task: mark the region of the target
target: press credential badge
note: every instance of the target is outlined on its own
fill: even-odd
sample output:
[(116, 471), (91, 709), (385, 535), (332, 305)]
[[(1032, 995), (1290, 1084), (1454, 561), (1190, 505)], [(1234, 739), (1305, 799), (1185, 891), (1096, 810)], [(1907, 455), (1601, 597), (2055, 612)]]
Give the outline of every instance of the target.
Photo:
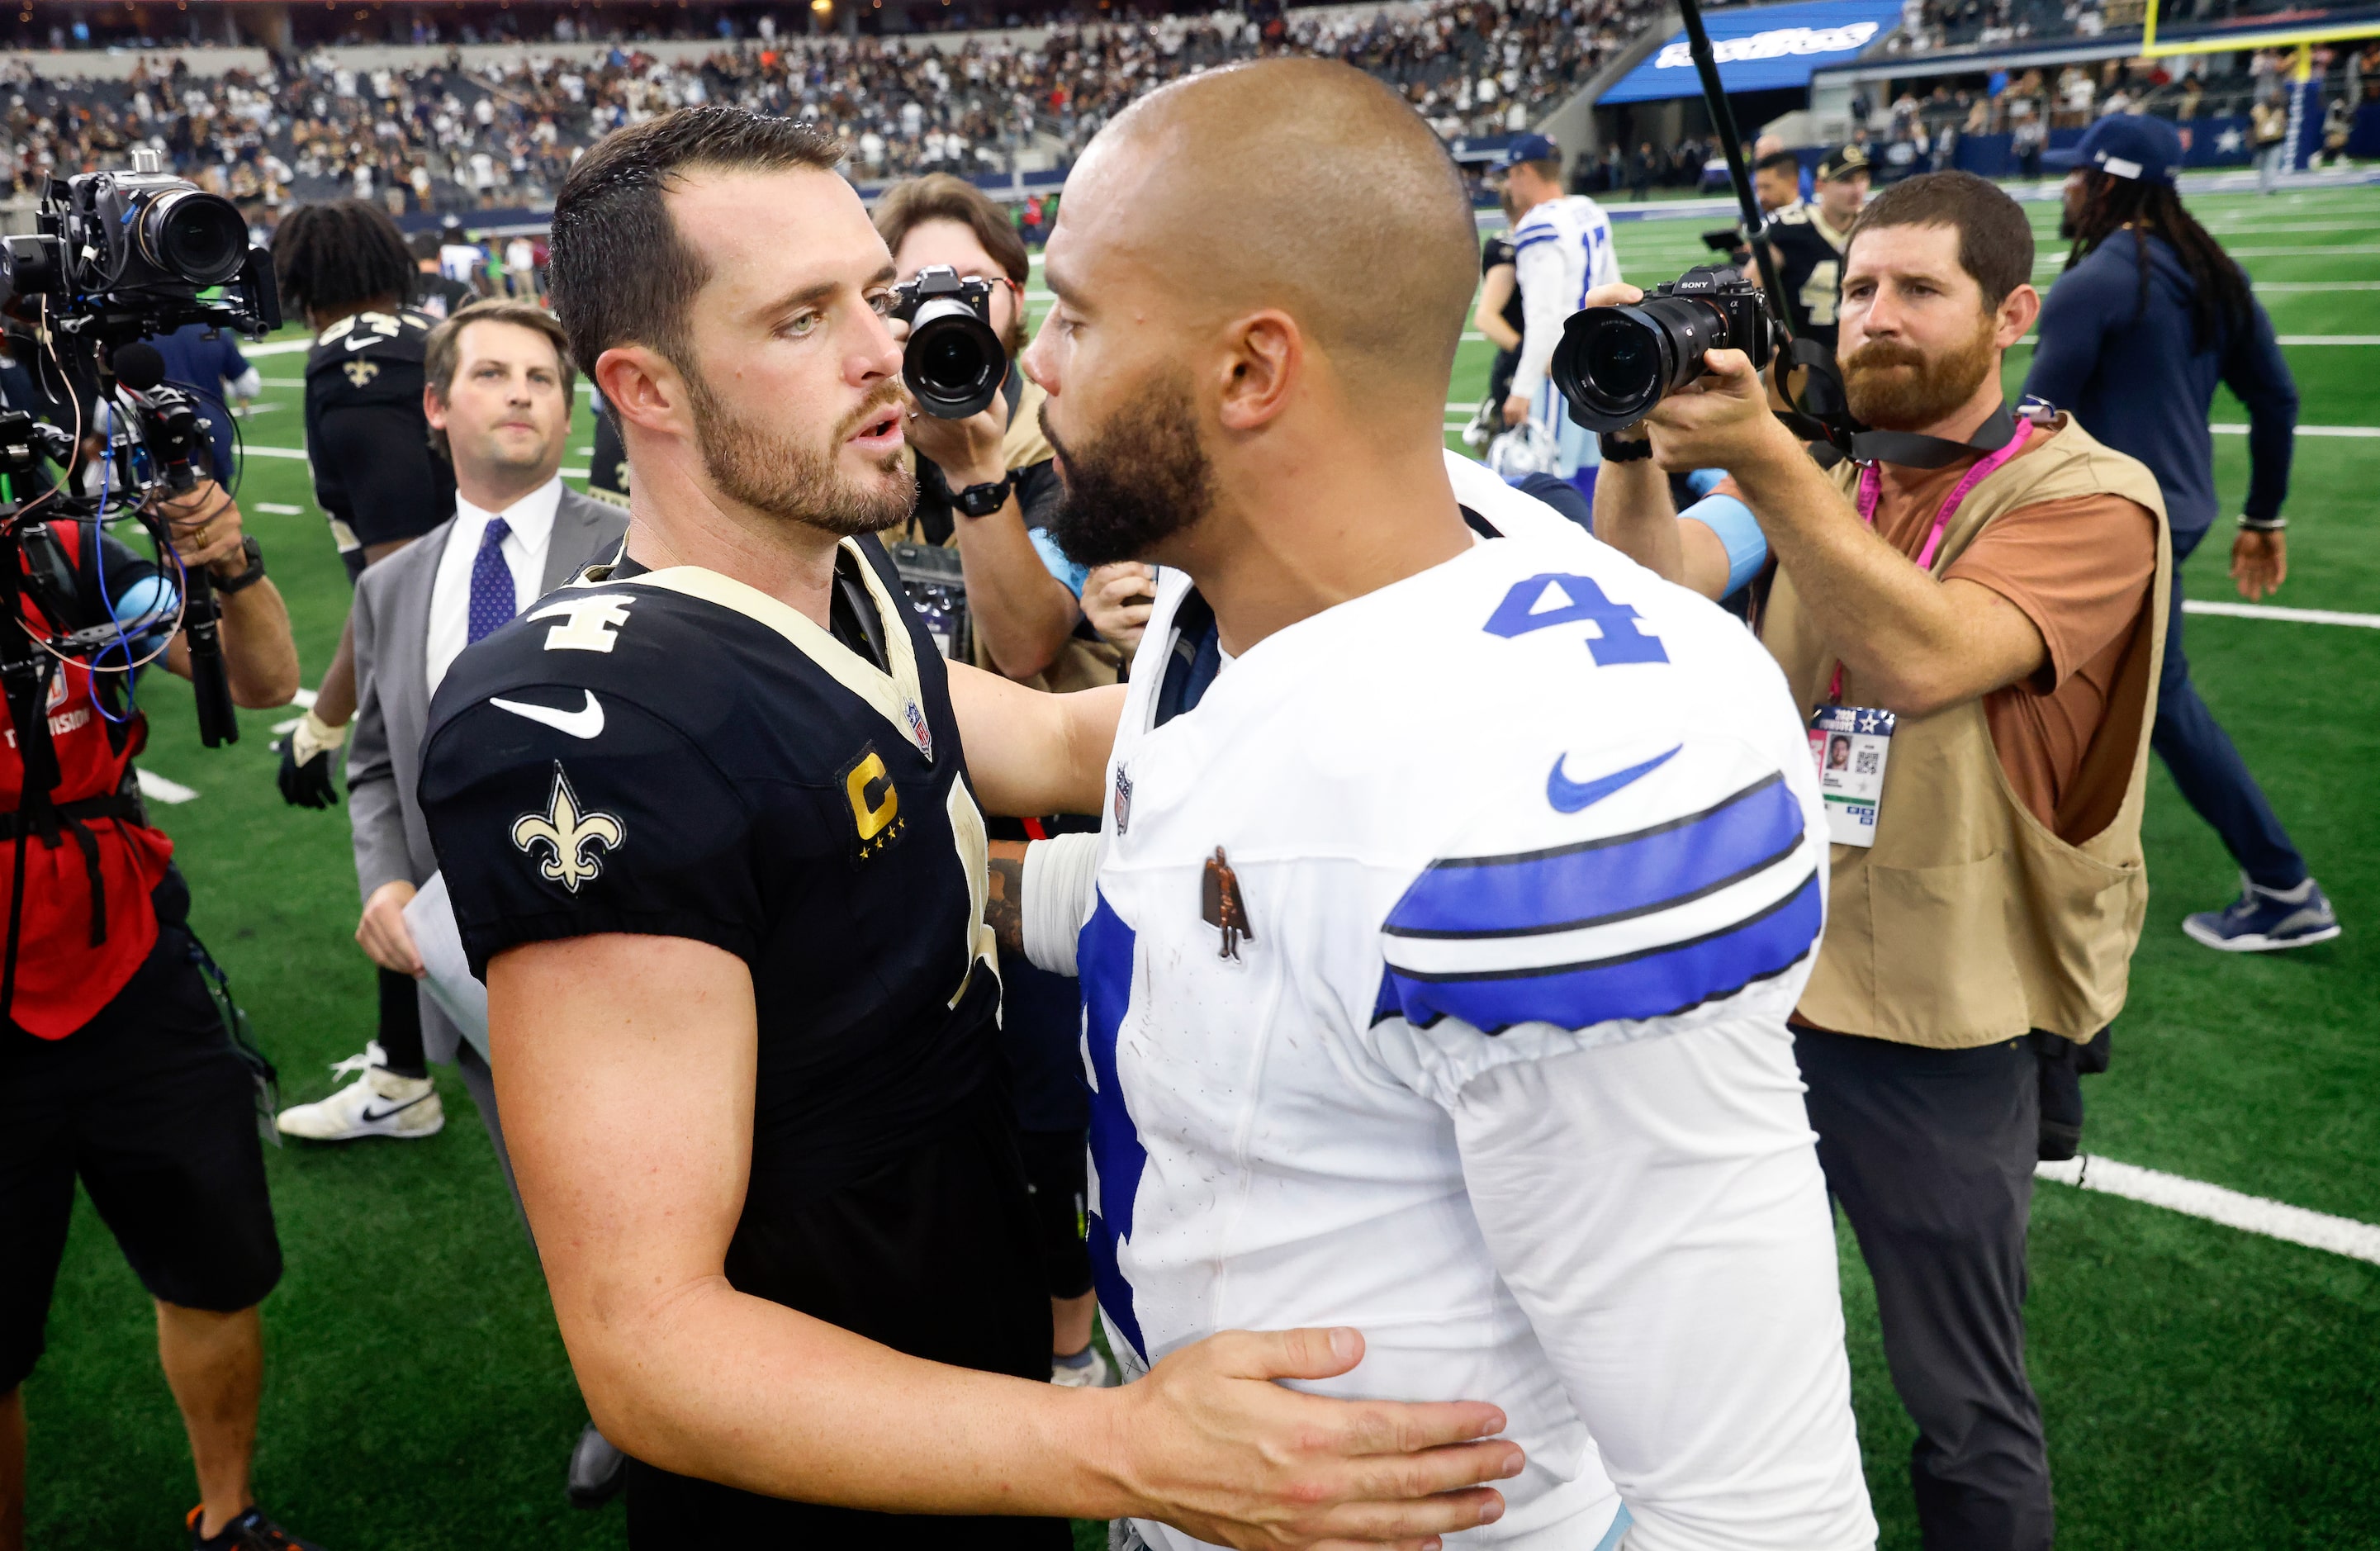
[(1894, 712), (1870, 708), (1827, 705), (1818, 708), (1811, 721), (1808, 738), (1821, 784), (1830, 839), (1834, 843), (1873, 847), (1885, 772), (1896, 721)]

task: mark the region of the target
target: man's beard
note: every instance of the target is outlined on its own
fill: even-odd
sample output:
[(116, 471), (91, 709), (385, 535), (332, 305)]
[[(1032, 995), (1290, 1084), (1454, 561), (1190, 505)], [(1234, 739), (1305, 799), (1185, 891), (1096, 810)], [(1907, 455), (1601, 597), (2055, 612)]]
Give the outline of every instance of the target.
[(1995, 365), (1992, 320), (1988, 315), (1969, 342), (1934, 357), (1898, 340), (1870, 340), (1844, 357), (1840, 366), (1849, 409), (1858, 420), (1876, 429), (1913, 431), (1936, 423), (1968, 402)]
[(897, 382), (887, 382), (833, 429), (825, 453), (738, 418), (712, 390), (698, 370), (685, 370), (694, 411), (697, 442), (707, 474), (722, 494), (770, 516), (811, 527), (839, 536), (859, 536), (893, 527), (908, 517), (915, 501), (915, 479), (895, 451), (874, 465), (886, 479), (863, 483), (842, 476), (833, 452), (856, 430), (890, 414), (904, 414), (907, 399)]
[(1214, 502), (1212, 466), (1199, 442), (1185, 373), (1176, 372), (1149, 384), (1130, 406), (1070, 448), (1050, 426), (1047, 403), (1041, 412), (1041, 429), (1059, 457), (1063, 497), (1049, 523), (1049, 531), (1071, 560), (1087, 566), (1145, 557), (1161, 541), (1205, 517)]

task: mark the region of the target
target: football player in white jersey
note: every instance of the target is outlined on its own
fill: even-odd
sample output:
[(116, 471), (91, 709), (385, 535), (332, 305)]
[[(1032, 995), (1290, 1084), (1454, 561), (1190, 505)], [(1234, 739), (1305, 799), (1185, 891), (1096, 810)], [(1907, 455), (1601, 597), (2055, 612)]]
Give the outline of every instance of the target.
[(1580, 308), (1586, 290), (1621, 280), (1609, 218), (1591, 198), (1562, 195), (1558, 148), (1543, 135), (1529, 134), (1515, 138), (1502, 164), (1505, 194), (1519, 216), (1512, 231), (1516, 280), (1524, 315), (1522, 346), (1504, 412), (1508, 426), (1532, 421), (1557, 450), (1554, 471), (1590, 497), (1600, 452), (1593, 435), (1570, 419), (1565, 400), (1548, 376), (1548, 366), (1567, 319)]
[[(1334, 1395), (1489, 1400), (1528, 1457), (1500, 1513), (1449, 1543), (1566, 1551), (1838, 1551), (1875, 1541), (1850, 1404), (1831, 1222), (1784, 1020), (1809, 969), (1824, 898), (1824, 822), (1803, 730), (1777, 672), (1738, 624), (1486, 477), (1449, 478), (1439, 424), (1476, 261), (1469, 204), (1444, 150), (1392, 91), (1345, 66), (1286, 59), (1210, 72), (1147, 97), (1101, 133), (1075, 170), (1044, 270), (1058, 302), (1026, 358), (1069, 491), (1060, 539), (1078, 561), (1155, 560), (1165, 567), (1112, 751), (1102, 833), (1034, 845), (992, 888), (1036, 961), (1081, 974), (1094, 1104), (1092, 1244), (1106, 1328), (1130, 1370), (1224, 1327), (1332, 1322), (1365, 1331), (1365, 1359), (1345, 1375), (1298, 1386)], [(1125, 1543), (1187, 1551), (1191, 1535), (1141, 1521)]]

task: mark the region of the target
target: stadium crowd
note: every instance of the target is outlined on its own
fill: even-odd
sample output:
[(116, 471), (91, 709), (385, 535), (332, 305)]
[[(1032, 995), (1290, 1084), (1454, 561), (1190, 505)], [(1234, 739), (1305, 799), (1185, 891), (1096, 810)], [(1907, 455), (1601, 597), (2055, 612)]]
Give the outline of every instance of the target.
[(844, 145), (851, 173), (863, 183), (940, 169), (972, 174), (1064, 164), (1127, 103), (1155, 86), (1231, 61), (1298, 53), (1345, 60), (1390, 83), (1446, 138), (1517, 132), (1585, 80), (1651, 9), (1647, 0), (1442, 0), (1419, 14), (1278, 18), (1257, 25), (1234, 13), (1053, 30), (1032, 45), (978, 35), (949, 53), (927, 42), (873, 38), (747, 38), (691, 64), (668, 61), (624, 45), (597, 62), (525, 54), (500, 66), (467, 70), (458, 55), (417, 69), (353, 69), (320, 51), (260, 77), (235, 70), (214, 79), (139, 67), (125, 82), (46, 80), (22, 61), (3, 67), (8, 182), (21, 193), (48, 175), (111, 164), (133, 143), (156, 144), (185, 176), (268, 212), (295, 200), (348, 196), (382, 200), (399, 212), (549, 203), (576, 154), (604, 133), (682, 106), (725, 102), (820, 124)]

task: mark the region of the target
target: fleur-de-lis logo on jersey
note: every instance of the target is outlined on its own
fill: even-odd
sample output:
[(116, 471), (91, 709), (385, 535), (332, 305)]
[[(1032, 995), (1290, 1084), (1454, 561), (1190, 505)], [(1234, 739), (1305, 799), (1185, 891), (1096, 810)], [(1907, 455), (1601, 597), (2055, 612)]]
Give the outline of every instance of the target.
[(345, 362), (343, 369), (355, 387), (360, 389), (368, 385), (379, 373), (379, 365), (370, 360), (359, 359)]
[(616, 816), (601, 812), (583, 813), (565, 771), (557, 760), (548, 811), (521, 815), (511, 830), (513, 842), (518, 850), (534, 858), (538, 845), (548, 847), (552, 854), (540, 865), (540, 875), (575, 893), (582, 883), (599, 877), (602, 866), (601, 850), (617, 850), (624, 838), (624, 825)]

